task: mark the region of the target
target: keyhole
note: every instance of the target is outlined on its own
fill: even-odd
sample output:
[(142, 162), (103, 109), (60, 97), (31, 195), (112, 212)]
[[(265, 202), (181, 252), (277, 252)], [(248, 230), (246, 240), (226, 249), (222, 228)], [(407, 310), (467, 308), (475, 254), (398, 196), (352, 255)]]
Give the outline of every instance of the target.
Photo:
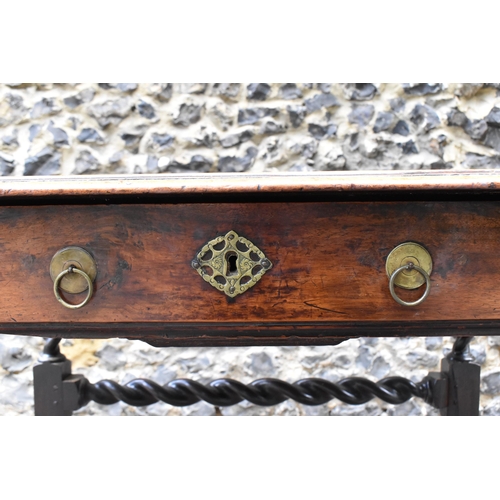
[(227, 271), (225, 275), (230, 276), (234, 275), (238, 273), (237, 264), (237, 257), (236, 253), (232, 252), (226, 254), (227, 268), (226, 266)]

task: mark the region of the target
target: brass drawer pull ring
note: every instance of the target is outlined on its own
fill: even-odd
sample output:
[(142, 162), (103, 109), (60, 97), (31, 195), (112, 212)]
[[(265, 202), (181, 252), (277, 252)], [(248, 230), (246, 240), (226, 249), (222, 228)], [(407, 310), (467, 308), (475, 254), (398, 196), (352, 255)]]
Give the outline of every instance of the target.
[[(429, 274), (425, 270), (411, 262), (405, 265), (400, 267), (393, 272), (390, 278), (389, 284), (390, 292), (395, 301), (399, 304), (408, 307), (415, 306), (421, 303), (426, 299), (430, 292), (430, 286), (431, 286)], [(394, 288), (394, 284), (395, 280), (400, 272), (405, 270), (409, 271), (414, 270), (419, 272), (425, 279), (426, 285), (426, 289), (423, 295), (417, 300), (413, 302), (406, 302), (399, 298), (396, 294)]]
[[(82, 307), (86, 305), (89, 301), (93, 294), (93, 284), (91, 279), (88, 274), (81, 270), (71, 265), (69, 268), (63, 271), (56, 277), (54, 281), (54, 285), (53, 289), (57, 300), (64, 306), (71, 309), (77, 309)], [(79, 304), (74, 305), (67, 302), (62, 298), (59, 292), (59, 285), (62, 278), (69, 273), (76, 273), (84, 277), (87, 282), (88, 286), (88, 290), (87, 295), (84, 301)]]

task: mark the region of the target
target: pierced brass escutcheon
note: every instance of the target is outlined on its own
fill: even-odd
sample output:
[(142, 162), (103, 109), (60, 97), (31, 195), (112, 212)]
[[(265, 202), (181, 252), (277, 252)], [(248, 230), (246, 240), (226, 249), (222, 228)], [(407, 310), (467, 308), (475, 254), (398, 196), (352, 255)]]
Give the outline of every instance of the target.
[[(61, 249), (54, 256), (50, 264), (50, 275), (53, 281), (64, 271), (68, 269), (72, 266), (87, 274), (92, 283), (95, 279), (97, 274), (97, 269), (96, 264), (92, 256), (85, 250), (79, 247), (72, 246)], [(79, 273), (69, 272), (61, 278), (58, 287), (67, 292), (73, 294), (81, 293), (89, 288), (87, 279)]]
[(233, 231), (229, 231), (226, 235), (215, 238), (204, 246), (192, 262), (192, 266), (204, 280), (230, 297), (243, 293), (256, 284), (267, 271), (272, 268), (272, 263), (259, 248), (255, 246), (252, 242)]
[(430, 276), (433, 266), (432, 259), (428, 251), (422, 246), (413, 242), (406, 242), (395, 247), (388, 256), (386, 262), (386, 271), (389, 279), (396, 270), (407, 265), (409, 268), (400, 271), (394, 279), (394, 285), (402, 288), (411, 290), (416, 289), (426, 283), (426, 278), (420, 272), (413, 268), (414, 265), (422, 269)]

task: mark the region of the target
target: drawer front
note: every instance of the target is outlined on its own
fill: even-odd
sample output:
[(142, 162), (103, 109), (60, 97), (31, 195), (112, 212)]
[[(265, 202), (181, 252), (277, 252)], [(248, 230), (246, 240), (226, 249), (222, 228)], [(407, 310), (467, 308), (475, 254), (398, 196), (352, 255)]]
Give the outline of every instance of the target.
[[(500, 320), (500, 291), (497, 284), (500, 267), (500, 202), (325, 202), (317, 203), (170, 204), (0, 207), (0, 278), (3, 290), (0, 300), (0, 323), (94, 324), (115, 323), (229, 324), (280, 325), (341, 325), (347, 322), (397, 322), (483, 320)], [(231, 298), (204, 281), (191, 266), (192, 260), (207, 242), (232, 230), (250, 240), (267, 255), (273, 266), (256, 285), (241, 295)], [(430, 252), (433, 262), (430, 294), (422, 304), (413, 308), (400, 306), (391, 296), (385, 266), (387, 256), (394, 247), (405, 241), (419, 242)], [(77, 310), (67, 309), (56, 301), (49, 272), (51, 259), (57, 251), (68, 246), (78, 246), (87, 250), (95, 259), (97, 266), (94, 295), (88, 304)], [(413, 301), (422, 294), (422, 289), (411, 291), (399, 289), (398, 294), (404, 300)], [(78, 302), (85, 298), (84, 294), (66, 295), (67, 301)]]

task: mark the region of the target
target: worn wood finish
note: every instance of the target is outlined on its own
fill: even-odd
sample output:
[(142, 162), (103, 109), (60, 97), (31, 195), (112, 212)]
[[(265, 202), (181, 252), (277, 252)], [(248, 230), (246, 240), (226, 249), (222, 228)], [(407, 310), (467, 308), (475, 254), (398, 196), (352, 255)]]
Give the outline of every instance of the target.
[[(279, 175), (247, 175), (235, 174), (120, 177), (38, 178), (0, 179), (0, 281), (3, 291), (0, 297), (0, 332), (8, 334), (96, 338), (121, 337), (141, 339), (158, 346), (265, 345), (333, 345), (349, 337), (368, 336), (499, 334), (500, 310), (496, 281), (500, 266), (500, 174), (493, 171), (435, 172), (355, 172)], [(232, 229), (256, 244), (274, 265), (253, 288), (232, 300), (211, 287), (189, 265), (204, 243)], [(430, 250), (434, 263), (431, 294), (423, 304), (414, 308), (401, 307), (390, 297), (384, 261), (392, 248), (405, 241), (415, 241)], [(89, 304), (78, 310), (67, 310), (54, 299), (48, 265), (56, 251), (70, 245), (85, 247), (95, 258), (98, 269), (95, 294)], [(397, 290), (402, 299), (415, 300), (423, 291)], [(82, 294), (65, 298), (76, 303), (84, 299)]]
[(396, 192), (410, 198), (414, 193), (431, 192), (444, 194), (449, 193), (460, 193), (474, 195), (500, 192), (500, 173), (493, 170), (476, 171), (437, 171), (377, 172), (360, 171), (356, 172), (316, 173), (246, 174), (220, 174), (154, 175), (107, 177), (91, 176), (67, 177), (29, 177), (0, 179), (0, 202), (7, 204), (17, 199), (25, 199), (28, 205), (38, 198), (53, 201), (59, 199), (82, 203), (92, 203), (94, 199), (111, 201), (118, 196), (127, 202), (140, 202), (156, 196), (163, 196), (167, 202), (178, 196), (195, 196), (202, 197), (212, 195), (223, 197), (224, 195), (239, 196), (246, 194), (261, 195), (270, 195), (268, 199), (272, 202), (272, 195), (287, 194), (291, 196), (305, 193), (360, 194), (378, 193), (385, 195)]
[[(156, 204), (4, 206), (0, 208), (0, 280), (3, 290), (0, 300), (0, 332), (32, 335), (46, 327), (45, 337), (60, 331), (63, 336), (120, 336), (142, 339), (161, 345), (333, 344), (347, 337), (366, 335), (423, 335), (430, 326), (451, 336), (454, 326), (462, 326), (463, 333), (472, 334), (475, 328), (493, 333), (500, 324), (500, 294), (497, 290), (497, 278), (500, 267), (500, 201), (414, 202), (225, 203), (203, 203), (202, 197), (197, 204)], [(204, 243), (232, 229), (254, 242), (275, 265), (251, 290), (231, 300), (204, 282), (189, 264)], [(430, 298), (416, 308), (404, 308), (390, 297), (384, 261), (392, 248), (405, 241), (416, 241), (430, 250), (434, 263)], [(94, 256), (98, 269), (95, 295), (86, 307), (68, 311), (55, 300), (48, 269), (55, 251), (69, 245), (82, 246)], [(404, 300), (414, 300), (422, 291), (397, 291)], [(81, 301), (84, 295), (67, 296), (68, 300)]]

